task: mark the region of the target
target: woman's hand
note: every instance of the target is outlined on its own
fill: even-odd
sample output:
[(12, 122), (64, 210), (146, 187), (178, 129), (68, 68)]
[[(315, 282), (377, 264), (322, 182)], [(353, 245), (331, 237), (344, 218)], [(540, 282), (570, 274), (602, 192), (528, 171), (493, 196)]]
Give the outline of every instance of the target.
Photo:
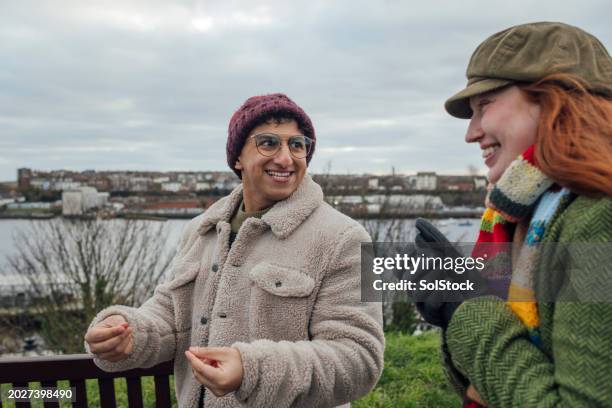
[(487, 406), (486, 402), (484, 401), (480, 395), (473, 386), (473, 385), (470, 384), (466, 392), (466, 396), (473, 401), (483, 406)]

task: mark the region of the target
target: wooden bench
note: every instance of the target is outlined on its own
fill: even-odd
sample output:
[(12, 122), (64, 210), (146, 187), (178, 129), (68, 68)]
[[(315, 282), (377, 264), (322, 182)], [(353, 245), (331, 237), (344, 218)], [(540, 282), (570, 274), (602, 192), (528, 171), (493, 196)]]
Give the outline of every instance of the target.
[[(171, 407), (171, 396), (169, 378), (173, 373), (173, 362), (169, 361), (147, 369), (136, 369), (120, 372), (104, 372), (93, 363), (93, 358), (86, 354), (73, 354), (67, 355), (36, 357), (22, 357), (0, 358), (0, 384), (10, 383), (14, 387), (28, 387), (28, 382), (40, 382), (42, 387), (57, 387), (57, 381), (68, 380), (71, 386), (76, 388), (76, 401), (72, 402), (73, 407), (88, 407), (85, 379), (97, 379), (100, 397), (100, 407), (105, 408), (116, 408), (114, 378), (125, 378), (127, 385), (127, 399), (130, 408), (143, 408), (143, 399), (141, 377), (153, 376), (155, 385), (155, 406), (159, 408)], [(16, 402), (16, 408), (27, 407), (32, 405), (28, 402)], [(44, 407), (59, 407), (58, 402), (45, 402)], [(0, 408), (4, 405), (0, 399)]]

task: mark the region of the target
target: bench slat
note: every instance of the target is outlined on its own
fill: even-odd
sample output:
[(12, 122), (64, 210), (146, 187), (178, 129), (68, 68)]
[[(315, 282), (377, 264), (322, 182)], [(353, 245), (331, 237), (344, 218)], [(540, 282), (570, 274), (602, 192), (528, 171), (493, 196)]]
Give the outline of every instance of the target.
[(156, 408), (171, 408), (171, 399), (169, 381), (169, 376), (154, 376), (155, 387), (156, 403)]
[(143, 408), (143, 398), (141, 381), (140, 377), (126, 377), (127, 384), (128, 400), (128, 406), (131, 408)]
[[(18, 408), (30, 408), (31, 406), (30, 402), (29, 401), (27, 402), (15, 402), (15, 407)], [(26, 382), (13, 382), (13, 387), (16, 388), (29, 388), (29, 384)]]
[(98, 382), (100, 394), (101, 408), (116, 408), (116, 402), (114, 384), (114, 379), (99, 379)]
[(70, 383), (71, 387), (75, 387), (75, 401), (71, 403), (73, 408), (88, 408), (87, 393), (85, 380), (79, 379), (77, 380), (71, 380)]
[[(55, 381), (41, 381), (41, 387), (48, 388), (57, 388), (57, 382)], [(59, 408), (59, 402), (55, 401), (44, 401), (43, 404), (44, 408)]]

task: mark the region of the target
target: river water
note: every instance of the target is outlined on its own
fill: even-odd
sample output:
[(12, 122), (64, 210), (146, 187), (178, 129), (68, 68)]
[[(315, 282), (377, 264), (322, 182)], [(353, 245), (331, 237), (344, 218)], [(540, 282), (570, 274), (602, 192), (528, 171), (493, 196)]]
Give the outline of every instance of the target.
[[(433, 222), (447, 237), (452, 242), (474, 242), (477, 236), (478, 230), (479, 220), (475, 219), (441, 219)], [(0, 220), (0, 271), (7, 271), (7, 256), (11, 255), (16, 253), (16, 247), (14, 243), (14, 235), (20, 230), (27, 228), (30, 222), (49, 222), (47, 221), (11, 220)], [(360, 221), (370, 233), (374, 229), (381, 231), (380, 240), (383, 240), (384, 233), (389, 227), (390, 223), (394, 223), (396, 229), (399, 230), (400, 240), (405, 242), (414, 238), (414, 220), (410, 219), (404, 219), (400, 220), (389, 220), (380, 222)], [(166, 238), (166, 244), (170, 247), (175, 246), (178, 242), (183, 229), (189, 220), (177, 219), (165, 221), (167, 234)], [(150, 223), (157, 223), (160, 221), (143, 221)]]

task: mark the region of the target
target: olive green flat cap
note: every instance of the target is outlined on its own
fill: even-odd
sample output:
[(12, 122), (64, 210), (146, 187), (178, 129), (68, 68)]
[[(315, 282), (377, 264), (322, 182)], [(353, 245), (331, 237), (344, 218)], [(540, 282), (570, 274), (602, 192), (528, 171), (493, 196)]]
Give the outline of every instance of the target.
[(467, 87), (446, 100), (445, 107), (448, 113), (459, 118), (471, 118), (472, 112), (469, 103), (470, 97), (516, 83), (529, 83), (534, 82), (554, 73), (565, 73), (574, 74), (584, 80), (589, 91), (612, 97), (612, 59), (603, 44), (594, 36), (576, 27), (556, 22), (537, 22), (512, 27), (491, 36), (479, 45), (472, 55), (466, 73), (468, 81)]

